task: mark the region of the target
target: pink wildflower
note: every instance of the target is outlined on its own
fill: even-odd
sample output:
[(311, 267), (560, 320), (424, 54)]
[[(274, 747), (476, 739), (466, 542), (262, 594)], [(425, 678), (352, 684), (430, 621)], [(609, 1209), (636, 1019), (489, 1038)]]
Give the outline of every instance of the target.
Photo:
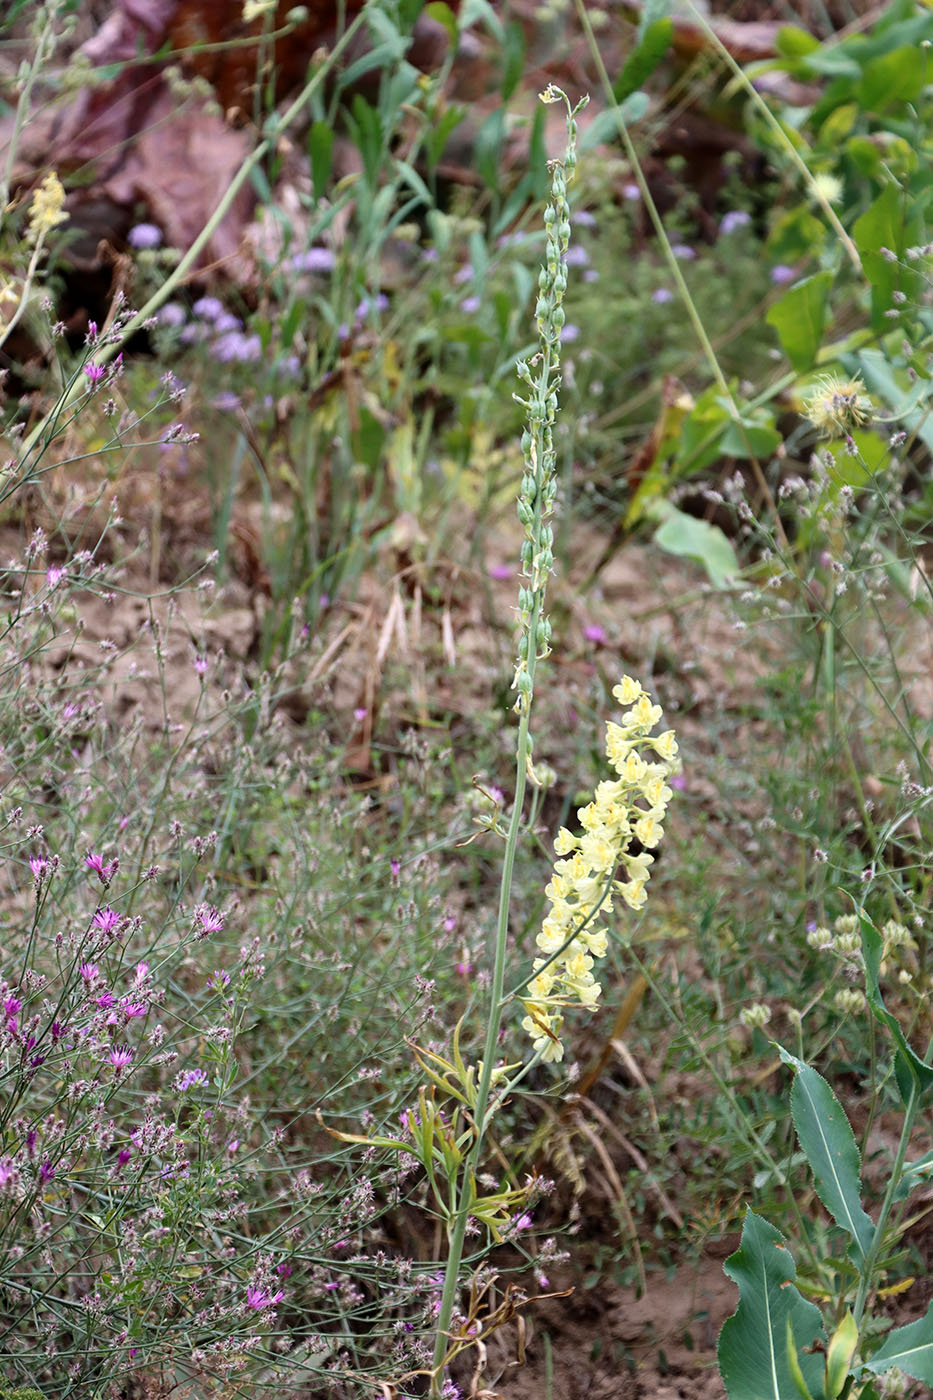
[(250, 1285), (247, 1290), (247, 1305), (250, 1309), (261, 1311), (274, 1306), (284, 1298), (284, 1292), (280, 1289), (274, 1294), (267, 1293), (265, 1289), (257, 1285)]

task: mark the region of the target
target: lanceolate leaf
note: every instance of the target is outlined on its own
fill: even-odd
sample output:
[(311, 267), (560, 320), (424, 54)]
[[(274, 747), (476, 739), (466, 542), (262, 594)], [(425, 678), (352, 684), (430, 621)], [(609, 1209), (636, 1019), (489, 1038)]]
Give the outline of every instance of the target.
[(933, 1303), (931, 1303), (925, 1316), (917, 1321), (894, 1330), (888, 1336), (884, 1344), (865, 1364), (865, 1369), (877, 1375), (896, 1367), (915, 1379), (933, 1386)]
[[(882, 937), (865, 911), (859, 910), (859, 919), (866, 976), (866, 992), (870, 1007), (876, 1019), (886, 1025), (891, 1032), (899, 1052), (898, 1061), (921, 1094), (933, 1085), (933, 1066), (923, 1061), (910, 1046), (897, 1020), (885, 1007), (880, 993), (879, 980), (882, 949)], [(898, 1084), (905, 1101), (909, 1095), (909, 1085), (906, 1073), (898, 1076)]]
[(860, 1155), (851, 1127), (839, 1102), (830, 1086), (817, 1071), (778, 1046), (782, 1061), (796, 1071), (791, 1098), (792, 1115), (799, 1140), (813, 1174), (817, 1195), (838, 1225), (851, 1236), (858, 1254), (864, 1257), (870, 1247), (874, 1232), (873, 1223), (861, 1206)]
[(795, 1285), (796, 1267), (782, 1235), (772, 1226), (749, 1209), (746, 1216), (740, 1248), (725, 1261), (724, 1271), (739, 1287), (740, 1299), (737, 1311), (724, 1325), (719, 1338), (718, 1356), (721, 1374), (730, 1400), (791, 1400), (798, 1392), (788, 1355), (788, 1322), (804, 1383), (813, 1397), (822, 1397), (822, 1356), (807, 1354), (804, 1350), (824, 1334), (819, 1310), (802, 1298)]

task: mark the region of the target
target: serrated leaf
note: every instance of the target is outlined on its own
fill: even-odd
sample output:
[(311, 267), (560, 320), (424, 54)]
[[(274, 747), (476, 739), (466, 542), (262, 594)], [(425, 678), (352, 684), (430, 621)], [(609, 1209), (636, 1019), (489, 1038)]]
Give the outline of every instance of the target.
[(797, 283), (769, 308), (765, 320), (776, 329), (783, 349), (794, 369), (801, 373), (813, 365), (822, 342), (826, 321), (827, 298), (833, 275), (828, 272), (820, 272)]
[(892, 1331), (883, 1345), (864, 1365), (864, 1369), (876, 1375), (896, 1367), (918, 1381), (933, 1385), (933, 1303), (931, 1303), (925, 1316), (917, 1321)]
[(874, 1237), (874, 1224), (861, 1206), (860, 1155), (851, 1126), (831, 1087), (819, 1073), (778, 1045), (782, 1061), (796, 1071), (791, 1096), (792, 1116), (800, 1145), (807, 1157), (818, 1196), (837, 1224), (851, 1236), (859, 1254), (864, 1258)]
[(739, 1286), (740, 1300), (735, 1314), (723, 1326), (718, 1343), (719, 1368), (730, 1400), (788, 1400), (797, 1391), (788, 1356), (787, 1334), (789, 1325), (804, 1384), (812, 1397), (821, 1395), (822, 1358), (802, 1351), (824, 1336), (820, 1311), (802, 1298), (795, 1285), (796, 1267), (782, 1235), (766, 1221), (748, 1209), (739, 1249), (725, 1261), (724, 1272)]

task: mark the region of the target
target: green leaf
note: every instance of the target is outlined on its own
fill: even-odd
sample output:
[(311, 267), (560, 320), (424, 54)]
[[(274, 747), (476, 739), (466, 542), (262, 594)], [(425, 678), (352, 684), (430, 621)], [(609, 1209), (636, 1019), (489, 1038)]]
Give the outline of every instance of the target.
[(917, 1380), (933, 1386), (933, 1302), (923, 1318), (892, 1331), (883, 1345), (864, 1365), (864, 1369), (876, 1375), (896, 1367)]
[(859, 1337), (858, 1328), (851, 1311), (847, 1310), (845, 1315), (831, 1338), (827, 1348), (824, 1391), (826, 1400), (835, 1400), (839, 1396), (848, 1377)]
[(452, 47), (456, 49), (458, 38), (458, 26), (456, 17), (449, 5), (440, 0), (433, 0), (425, 6), (425, 14), (436, 22), (442, 25), (446, 31)]
[(831, 1087), (819, 1073), (778, 1045), (778, 1050), (783, 1062), (796, 1071), (791, 1096), (792, 1116), (799, 1141), (809, 1163), (818, 1196), (837, 1224), (849, 1234), (863, 1259), (870, 1247), (874, 1234), (874, 1224), (861, 1206), (860, 1155), (851, 1126)]
[(872, 316), (874, 329), (887, 328), (885, 312), (892, 307), (894, 289), (901, 291), (911, 300), (918, 293), (917, 274), (914, 269), (902, 266), (904, 248), (910, 243), (922, 241), (919, 219), (915, 218), (908, 220), (901, 190), (891, 183), (853, 225), (852, 237), (860, 255), (864, 271), (872, 287)]
[(663, 516), (663, 522), (653, 536), (654, 543), (672, 555), (692, 559), (703, 568), (714, 587), (724, 587), (740, 573), (740, 566), (731, 543), (719, 527), (680, 511), (668, 502), (662, 501), (653, 504), (645, 513), (651, 516)]
[(820, 272), (793, 285), (767, 312), (766, 321), (776, 329), (783, 349), (795, 370), (802, 373), (814, 364), (821, 345), (825, 328), (827, 299), (832, 280), (831, 272)]
[(507, 102), (515, 91), (523, 73), (525, 56), (525, 43), (524, 32), (520, 23), (512, 22), (506, 31), (503, 55), (503, 73), (500, 89), (503, 102)]
[(801, 1400), (814, 1400), (804, 1378), (796, 1345), (794, 1339), (791, 1321), (789, 1316), (786, 1323), (787, 1360), (791, 1376)]
[(880, 112), (890, 105), (912, 102), (918, 97), (923, 87), (927, 61), (926, 54), (917, 47), (912, 45), (900, 47), (871, 60), (865, 66), (861, 82), (857, 86), (856, 91), (861, 107), (866, 111)]
[(332, 155), (334, 139), (334, 130), (328, 122), (316, 121), (312, 124), (308, 137), (308, 148), (311, 165), (314, 196), (317, 201), (325, 195), (332, 170)]
[(811, 33), (796, 25), (784, 25), (778, 31), (776, 42), (777, 51), (782, 57), (794, 59), (807, 55), (819, 48), (819, 42)]
[(795, 1285), (796, 1267), (782, 1235), (766, 1221), (748, 1209), (739, 1249), (725, 1261), (724, 1271), (739, 1287), (740, 1299), (736, 1314), (725, 1322), (719, 1338), (718, 1353), (720, 1372), (730, 1400), (789, 1400), (796, 1388), (788, 1356), (787, 1333), (790, 1326), (793, 1345), (799, 1354), (799, 1368), (810, 1396), (821, 1396), (822, 1358), (802, 1351), (824, 1335), (819, 1309), (802, 1298)]
[[(901, 1096), (907, 1099), (912, 1083), (921, 1093), (933, 1086), (933, 1066), (929, 1065), (915, 1053), (908, 1043), (898, 1021), (885, 1007), (880, 993), (879, 978), (883, 944), (882, 937), (865, 911), (859, 908), (858, 912), (866, 977), (866, 993), (870, 1007), (876, 1019), (888, 1027), (895, 1041), (901, 1062), (902, 1072), (898, 1079)], [(909, 1082), (904, 1079), (903, 1069), (909, 1072)]]
[(673, 38), (673, 20), (667, 16), (655, 20), (645, 27), (644, 34), (639, 36), (637, 47), (630, 53), (619, 76), (613, 85), (613, 94), (617, 102), (621, 102), (642, 87), (667, 54)]

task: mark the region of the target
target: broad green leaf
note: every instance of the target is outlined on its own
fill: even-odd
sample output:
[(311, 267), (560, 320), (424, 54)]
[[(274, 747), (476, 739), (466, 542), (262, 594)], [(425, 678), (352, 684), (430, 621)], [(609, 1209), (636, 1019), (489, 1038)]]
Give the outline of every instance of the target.
[(896, 1367), (915, 1379), (929, 1385), (933, 1385), (933, 1302), (923, 1318), (892, 1331), (881, 1348), (864, 1365), (864, 1369), (876, 1375)]
[(919, 47), (903, 46), (869, 61), (865, 66), (862, 78), (856, 89), (861, 107), (866, 111), (880, 112), (892, 104), (913, 102), (922, 90), (927, 62), (926, 54)]
[(809, 1164), (818, 1196), (837, 1224), (850, 1235), (860, 1255), (864, 1258), (871, 1244), (874, 1233), (874, 1224), (861, 1206), (860, 1155), (851, 1126), (831, 1087), (819, 1073), (778, 1045), (781, 1060), (795, 1071), (791, 1097), (792, 1116), (799, 1141)]
[(827, 1349), (825, 1375), (825, 1400), (835, 1400), (839, 1396), (848, 1377), (859, 1336), (858, 1327), (851, 1312), (847, 1309), (846, 1313), (829, 1342)]
[(686, 514), (666, 502), (659, 502), (647, 513), (656, 516), (663, 513), (663, 522), (653, 536), (654, 542), (669, 554), (690, 559), (701, 565), (714, 587), (724, 587), (740, 574), (740, 566), (730, 541), (718, 526)]
[(921, 241), (919, 220), (909, 217), (900, 189), (891, 183), (853, 225), (852, 237), (860, 255), (864, 271), (872, 287), (872, 314), (874, 327), (879, 330), (887, 327), (885, 313), (892, 307), (894, 290), (900, 290), (910, 298), (917, 293), (917, 273), (913, 268), (902, 266), (904, 249), (908, 243)]
[(525, 50), (524, 32), (519, 22), (513, 22), (507, 27), (503, 49), (503, 72), (500, 89), (503, 102), (507, 102), (516, 90), (524, 70)]
[(730, 1400), (790, 1400), (796, 1390), (788, 1355), (788, 1325), (805, 1385), (811, 1396), (822, 1396), (822, 1358), (804, 1351), (824, 1334), (819, 1310), (802, 1298), (795, 1285), (796, 1267), (782, 1235), (766, 1221), (748, 1209), (739, 1249), (725, 1261), (724, 1271), (739, 1287), (740, 1299), (737, 1311), (723, 1326), (718, 1345), (719, 1368)]
[[(879, 979), (883, 942), (882, 937), (864, 910), (858, 911), (866, 976), (866, 993), (870, 1007), (876, 1019), (887, 1026), (891, 1032), (897, 1046), (902, 1071), (898, 1076), (899, 1089), (905, 1099), (909, 1096), (911, 1081), (921, 1093), (933, 1086), (933, 1066), (929, 1065), (918, 1056), (909, 1045), (897, 1019), (885, 1008), (880, 992)], [(909, 1083), (903, 1072), (906, 1068), (909, 1073)]]
[(766, 321), (775, 327), (783, 349), (794, 369), (801, 373), (813, 365), (821, 345), (825, 328), (827, 300), (832, 278), (831, 272), (820, 272), (793, 285), (767, 312)]
[(814, 1400), (804, 1378), (796, 1345), (794, 1339), (793, 1330), (790, 1318), (788, 1317), (786, 1327), (787, 1357), (790, 1374), (801, 1400)]

